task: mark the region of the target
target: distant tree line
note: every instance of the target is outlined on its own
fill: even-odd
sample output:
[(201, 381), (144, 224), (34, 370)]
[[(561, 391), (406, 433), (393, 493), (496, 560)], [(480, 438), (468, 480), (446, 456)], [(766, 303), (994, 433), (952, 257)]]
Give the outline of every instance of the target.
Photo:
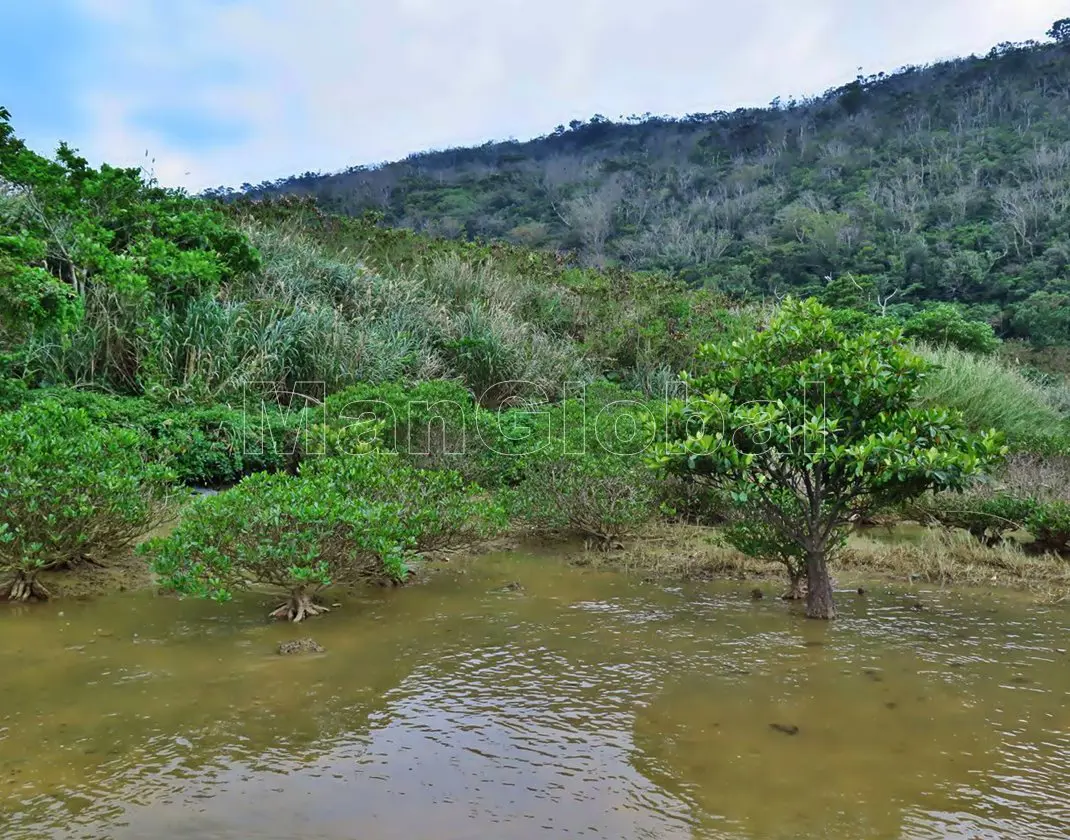
[[(1049, 29), (1050, 42), (1001, 43), (987, 54), (862, 77), (812, 98), (773, 101), (768, 107), (667, 117), (648, 114), (612, 121), (599, 114), (526, 142), (510, 141), (412, 155), (398, 162), (242, 186), (241, 193), (255, 195), (310, 194), (324, 207), (356, 216), (373, 209), (385, 223), (452, 238), (498, 240), (574, 254), (581, 264), (667, 272), (693, 285), (747, 298), (813, 293), (831, 303), (907, 318), (936, 303), (955, 304), (969, 319), (989, 322), (1001, 337), (1021, 337), (1040, 345), (1070, 343), (1070, 18)], [(208, 194), (225, 198), (235, 191), (219, 189)]]

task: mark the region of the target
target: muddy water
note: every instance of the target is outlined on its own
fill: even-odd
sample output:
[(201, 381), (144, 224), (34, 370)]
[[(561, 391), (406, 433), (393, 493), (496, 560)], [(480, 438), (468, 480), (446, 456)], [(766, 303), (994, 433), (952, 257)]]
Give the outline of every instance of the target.
[[(806, 622), (772, 599), (752, 603), (744, 584), (667, 587), (533, 557), (503, 555), (480, 559), (405, 590), (354, 595), (330, 615), (299, 628), (264, 623), (270, 601), (255, 595), (224, 606), (137, 594), (30, 609), (0, 608), (0, 837), (274, 840), (513, 838), (1061, 838), (1070, 831), (1070, 610), (1034, 607), (1010, 595), (922, 592), (923, 610), (904, 592), (841, 597), (843, 618), (831, 626)], [(328, 651), (304, 658), (275, 656), (278, 642), (309, 634)]]

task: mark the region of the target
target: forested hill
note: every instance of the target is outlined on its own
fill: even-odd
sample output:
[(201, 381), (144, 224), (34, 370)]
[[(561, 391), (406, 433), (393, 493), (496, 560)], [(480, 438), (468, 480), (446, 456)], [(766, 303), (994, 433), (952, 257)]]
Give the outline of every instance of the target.
[(245, 189), (253, 194), (309, 193), (331, 209), (353, 214), (380, 210), (386, 223), (451, 237), (501, 239), (535, 247), (574, 251), (582, 262), (664, 270), (733, 295), (765, 296), (800, 290), (820, 294), (833, 303), (907, 312), (931, 300), (959, 301), (972, 317), (988, 320), (1004, 336), (1026, 337), (1041, 345), (1070, 339), (1070, 23), (1062, 20), (1050, 31), (1051, 42), (1002, 43), (987, 54), (857, 79), (813, 99), (772, 103), (768, 108), (693, 114), (677, 119), (645, 115), (614, 123), (601, 116), (559, 127), (545, 137), (414, 155), (400, 162), (328, 175), (306, 175)]

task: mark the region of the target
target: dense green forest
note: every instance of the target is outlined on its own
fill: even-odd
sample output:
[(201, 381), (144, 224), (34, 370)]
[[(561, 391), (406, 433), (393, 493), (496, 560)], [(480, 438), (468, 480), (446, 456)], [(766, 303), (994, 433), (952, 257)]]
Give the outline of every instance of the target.
[(575, 254), (581, 265), (664, 271), (699, 287), (743, 298), (779, 298), (787, 293), (820, 295), (827, 303), (908, 317), (932, 302), (954, 302), (972, 319), (989, 322), (1002, 338), (1018, 337), (1040, 346), (1070, 342), (1070, 29), (1063, 20), (1050, 30), (1051, 42), (1002, 43), (985, 55), (862, 77), (813, 98), (773, 102), (767, 107), (669, 117), (642, 115), (615, 122), (598, 115), (527, 142), (509, 141), (414, 155), (402, 161), (326, 175), (313, 173), (242, 189), (250, 196), (306, 194), (331, 211), (355, 215), (374, 210), (388, 224), (443, 237), (492, 240)]

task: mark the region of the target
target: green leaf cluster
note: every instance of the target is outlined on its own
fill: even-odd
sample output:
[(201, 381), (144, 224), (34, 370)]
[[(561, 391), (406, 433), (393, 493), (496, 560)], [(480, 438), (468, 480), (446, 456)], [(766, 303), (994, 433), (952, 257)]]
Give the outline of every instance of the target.
[(147, 182), (139, 169), (102, 166), (96, 170), (66, 144), (61, 144), (53, 160), (34, 153), (13, 135), (8, 111), (0, 107), (0, 181), (9, 195), (0, 214), (0, 312), (6, 323), (27, 331), (50, 326), (65, 330), (73, 326), (81, 312), (87, 290), (100, 287), (125, 297), (150, 299), (173, 306), (217, 289), (222, 281), (260, 268), (259, 256), (226, 216), (207, 203)]
[(246, 478), (236, 488), (196, 501), (170, 536), (147, 543), (142, 549), (165, 586), (184, 594), (227, 601), (235, 591), (257, 582), (292, 589), (371, 580), (402, 582), (410, 573), (412, 561), (422, 553), (463, 545), (488, 536), (503, 524), (503, 512), (476, 487), (467, 484), (455, 473), (418, 470), (391, 453), (370, 453), (362, 455), (326, 457), (305, 461), (298, 475), (259, 473)]
[(686, 376), (690, 396), (674, 405), (665, 438), (654, 460), (663, 469), (711, 484), (727, 492), (737, 505), (751, 508), (785, 535), (809, 550), (822, 552), (853, 515), (921, 494), (928, 489), (959, 489), (1000, 457), (1004, 449), (996, 433), (969, 434), (958, 415), (940, 408), (922, 410), (914, 407), (917, 389), (926, 372), (926, 363), (909, 349), (896, 330), (870, 331), (851, 336), (836, 327), (829, 310), (815, 301), (787, 301), (767, 328), (730, 344), (704, 346), (695, 375)]
[(88, 559), (103, 562), (148, 530), (164, 512), (173, 473), (143, 459), (144, 440), (135, 430), (97, 425), (86, 411), (68, 408), (53, 401), (45, 401), (0, 414), (0, 450), (3, 454), (3, 467), (0, 471), (0, 569), (32, 577), (39, 572)]

